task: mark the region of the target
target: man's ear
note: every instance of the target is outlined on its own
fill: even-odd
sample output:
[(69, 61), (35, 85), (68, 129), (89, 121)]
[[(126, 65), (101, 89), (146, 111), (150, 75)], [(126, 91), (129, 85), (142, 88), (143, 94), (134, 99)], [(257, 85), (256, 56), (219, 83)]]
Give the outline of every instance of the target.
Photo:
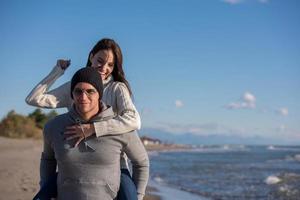
[(98, 105), (99, 109), (99, 112), (102, 112), (103, 110), (102, 103), (101, 99), (99, 99), (98, 103), (99, 107)]

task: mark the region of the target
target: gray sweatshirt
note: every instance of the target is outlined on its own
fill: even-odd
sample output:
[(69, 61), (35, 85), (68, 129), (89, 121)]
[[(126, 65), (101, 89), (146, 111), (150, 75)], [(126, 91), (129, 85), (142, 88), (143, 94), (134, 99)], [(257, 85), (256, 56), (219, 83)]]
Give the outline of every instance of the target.
[(41, 185), (45, 184), (49, 177), (53, 176), (58, 168), (58, 176), (57, 183), (58, 195), (57, 199), (60, 200), (70, 199), (75, 200), (110, 200), (115, 198), (119, 189), (120, 181), (120, 158), (122, 153), (125, 152), (132, 162), (133, 176), (134, 183), (136, 183), (138, 199), (142, 200), (144, 195), (149, 176), (149, 161), (147, 153), (136, 132), (135, 131), (116, 135), (117, 134), (108, 135), (100, 137), (93, 136), (86, 138), (85, 142), (81, 142), (78, 147), (74, 147), (75, 140), (64, 140), (63, 134), (65, 127), (80, 121), (80, 123), (88, 123), (108, 120), (113, 118), (114, 114), (111, 107), (106, 107), (103, 103), (104, 110), (89, 121), (84, 121), (73, 108), (67, 113), (58, 116), (46, 124), (44, 130), (44, 147), (41, 158), (40, 171)]

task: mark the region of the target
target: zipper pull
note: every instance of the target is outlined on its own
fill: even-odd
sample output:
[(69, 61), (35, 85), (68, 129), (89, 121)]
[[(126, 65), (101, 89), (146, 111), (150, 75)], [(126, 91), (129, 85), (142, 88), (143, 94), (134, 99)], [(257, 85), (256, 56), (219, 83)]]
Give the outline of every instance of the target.
[(83, 135), (84, 139), (84, 144), (87, 151), (87, 146), (85, 134), (84, 130), (82, 126), (81, 120), (77, 118), (76, 121), (78, 125), (79, 125)]

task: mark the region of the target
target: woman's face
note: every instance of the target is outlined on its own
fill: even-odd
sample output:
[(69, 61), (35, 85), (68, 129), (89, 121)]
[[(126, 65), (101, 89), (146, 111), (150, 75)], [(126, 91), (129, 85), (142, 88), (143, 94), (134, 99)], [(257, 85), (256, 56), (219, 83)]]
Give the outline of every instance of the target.
[(91, 54), (90, 57), (91, 67), (95, 67), (101, 76), (102, 80), (105, 80), (112, 72), (114, 68), (114, 56), (112, 50), (99, 50), (95, 55)]

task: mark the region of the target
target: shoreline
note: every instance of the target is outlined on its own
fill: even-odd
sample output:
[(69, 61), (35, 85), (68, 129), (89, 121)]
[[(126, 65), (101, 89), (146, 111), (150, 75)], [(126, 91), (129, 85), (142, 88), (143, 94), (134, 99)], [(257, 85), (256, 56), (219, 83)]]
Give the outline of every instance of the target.
[[(148, 183), (144, 200), (180, 200), (184, 199), (193, 200), (206, 200), (206, 199), (196, 195), (187, 192), (158, 183), (151, 178), (151, 173), (150, 176)], [(192, 149), (193, 148), (189, 145), (171, 144), (152, 144), (148, 145), (144, 145), (148, 153), (150, 159), (158, 153), (163, 152), (164, 152), (187, 151)]]
[[(193, 200), (209, 200), (208, 198), (191, 193), (190, 193), (168, 185), (159, 180), (156, 181), (155, 178), (151, 177), (150, 176), (147, 188), (151, 188), (152, 189), (147, 192), (151, 195), (157, 197), (157, 200), (180, 200), (184, 199)], [(192, 150), (192, 147), (187, 145), (167, 144), (161, 144), (157, 145), (151, 145), (145, 146), (149, 156), (150, 161), (151, 157), (155, 156), (161, 152), (176, 152), (187, 151)], [(146, 197), (144, 200), (148, 200)]]
[(159, 192), (158, 191), (156, 187), (152, 186), (151, 186), (148, 184), (146, 191), (146, 196), (145, 194), (144, 200), (163, 200), (161, 196), (155, 193)]
[[(155, 189), (150, 194), (155, 196), (159, 198), (156, 200), (184, 200), (182, 199), (191, 200), (209, 200), (209, 199), (204, 197), (193, 194), (167, 185), (162, 183), (159, 183), (153, 180), (149, 180), (149, 184), (148, 182), (149, 187), (153, 187)], [(143, 199), (145, 200), (145, 199), (147, 200), (147, 198)]]

